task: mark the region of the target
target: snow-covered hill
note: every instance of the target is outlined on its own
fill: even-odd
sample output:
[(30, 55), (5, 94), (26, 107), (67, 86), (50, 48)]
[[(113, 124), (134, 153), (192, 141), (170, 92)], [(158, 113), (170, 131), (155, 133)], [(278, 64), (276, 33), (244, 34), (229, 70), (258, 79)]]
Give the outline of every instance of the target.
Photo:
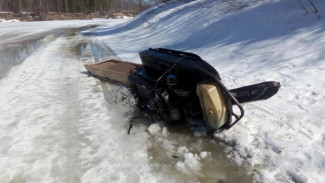
[(155, 7), (148, 10), (126, 23), (115, 27), (109, 26), (102, 26), (84, 33), (90, 36), (94, 36), (94, 44), (107, 46), (122, 59), (135, 62), (140, 62), (137, 53), (149, 47), (162, 47), (196, 53), (215, 67), (220, 73), (224, 83), (230, 88), (269, 80), (273, 80), (281, 82), (282, 87), (277, 95), (269, 100), (245, 105), (246, 114), (243, 120), (231, 130), (215, 134), (215, 138), (227, 145), (224, 150), (229, 158), (234, 160), (238, 165), (249, 165), (256, 173), (254, 177), (256, 181), (267, 182), (325, 182), (325, 117), (324, 110), (325, 96), (323, 91), (325, 87), (325, 3), (321, 0), (200, 0), (194, 1), (184, 0), (182, 1), (172, 1), (162, 6)]

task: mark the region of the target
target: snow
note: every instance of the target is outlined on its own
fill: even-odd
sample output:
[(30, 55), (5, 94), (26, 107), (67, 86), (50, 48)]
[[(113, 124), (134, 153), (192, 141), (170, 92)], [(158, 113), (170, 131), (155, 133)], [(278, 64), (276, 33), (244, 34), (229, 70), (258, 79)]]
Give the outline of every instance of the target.
[(15, 19), (6, 20), (4, 19), (0, 19), (0, 23), (14, 22), (21, 22), (19, 20)]
[[(41, 22), (16, 22), (0, 23), (0, 66), (7, 72), (0, 79), (0, 182), (218, 182), (305, 182), (320, 183), (325, 182), (325, 126), (324, 103), (325, 39), (325, 4), (320, 0), (313, 0), (318, 10), (317, 14), (308, 0), (293, 1), (281, 0), (245, 0), (231, 1), (199, 0), (193, 1), (170, 1), (164, 5), (151, 8), (134, 18)], [(218, 70), (227, 88), (233, 88), (269, 80), (280, 81), (282, 86), (277, 94), (269, 100), (245, 104), (245, 116), (239, 123), (229, 130), (214, 134), (212, 139), (199, 125), (191, 131), (183, 124), (169, 126), (162, 123), (154, 123), (138, 120), (134, 124), (130, 135), (125, 135), (133, 112), (134, 99), (130, 97), (126, 88), (102, 82), (85, 74), (83, 64), (101, 61), (112, 57), (134, 62), (140, 63), (138, 52), (150, 47), (163, 47), (196, 53)], [(101, 26), (78, 33), (82, 28), (97, 24)], [(7, 49), (16, 51), (14, 56), (6, 57)], [(16, 62), (7, 68), (7, 62)]]
[(198, 155), (197, 154), (187, 153), (185, 154), (184, 155), (184, 162), (179, 161), (176, 165), (178, 169), (186, 174), (194, 174), (198, 172), (201, 168), (199, 160), (200, 159)]
[(110, 25), (124, 22), (129, 19), (124, 20), (122, 19), (111, 20), (103, 19), (97, 19), (95, 20), (74, 20), (58, 21), (52, 22), (54, 21), (31, 22), (13, 22), (2, 24), (0, 24), (0, 29), (1, 31), (0, 38), (1, 36), (0, 45), (4, 45), (14, 41), (15, 40), (27, 39), (27, 36), (29, 39), (39, 35), (39, 39), (43, 36), (43, 32), (48, 34), (53, 33), (59, 33), (63, 31), (68, 28), (75, 28), (87, 26), (92, 25), (97, 25), (103, 23)]
[(148, 128), (148, 132), (152, 135), (156, 135), (160, 133), (162, 129), (163, 128), (161, 128), (159, 123), (153, 123), (155, 124), (151, 124)]
[[(95, 41), (112, 49), (116, 55), (125, 60), (140, 63), (138, 52), (149, 47), (162, 47), (181, 50), (196, 53), (216, 68), (220, 73), (224, 83), (230, 88), (271, 80), (281, 82), (282, 87), (277, 95), (267, 101), (245, 104), (246, 115), (240, 123), (230, 130), (214, 134), (216, 140), (229, 146), (224, 150), (228, 156), (239, 165), (247, 163), (256, 173), (254, 177), (256, 181), (265, 182), (325, 182), (325, 155), (324, 151), (325, 125), (324, 105), (325, 99), (323, 90), (325, 86), (325, 59), (324, 55), (325, 47), (325, 24), (323, 20), (325, 16), (325, 4), (320, 0), (313, 0), (318, 13), (309, 1), (305, 0), (295, 1), (276, 0), (262, 1), (226, 1), (201, 0), (197, 1), (172, 1), (163, 6), (159, 6), (148, 10), (130, 21), (117, 27), (102, 26), (88, 31), (94, 36)], [(196, 163), (200, 156), (189, 153), (185, 161), (177, 163), (177, 168), (185, 172), (187, 165), (198, 167)], [(192, 163), (186, 164), (186, 160)]]

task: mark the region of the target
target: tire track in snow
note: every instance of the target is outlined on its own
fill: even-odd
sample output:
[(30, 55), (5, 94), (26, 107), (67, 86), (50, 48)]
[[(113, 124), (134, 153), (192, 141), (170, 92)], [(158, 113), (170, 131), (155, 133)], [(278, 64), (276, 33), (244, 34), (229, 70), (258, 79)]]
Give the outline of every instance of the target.
[(2, 149), (2, 157), (10, 156), (10, 158), (2, 159), (3, 166), (7, 167), (0, 170), (6, 170), (4, 176), (10, 181), (25, 180), (28, 182), (47, 182), (51, 181), (68, 182), (79, 182), (79, 174), (78, 165), (80, 161), (75, 153), (79, 151), (78, 142), (81, 138), (77, 131), (77, 126), (81, 113), (79, 109), (79, 97), (81, 89), (79, 83), (79, 70), (83, 65), (72, 59), (67, 59), (70, 55), (64, 52), (68, 45), (66, 39), (61, 37), (57, 38), (50, 36), (46, 38), (48, 43), (44, 45), (38, 50), (27, 58), (24, 63), (14, 68), (6, 78), (1, 81), (1, 113), (0, 117), (2, 134), (5, 134), (13, 140), (5, 143), (8, 149)]
[[(83, 44), (88, 41), (79, 36), (64, 36), (58, 37), (50, 36), (45, 39), (45, 43), (18, 66), (12, 68), (7, 77), (0, 79), (0, 86), (0, 182), (105, 182), (109, 181), (116, 182), (157, 182), (157, 174), (152, 172), (148, 162), (146, 149), (148, 136), (143, 126), (135, 129), (136, 135), (127, 136), (126, 131), (128, 124), (130, 108), (122, 104), (106, 103), (101, 82), (83, 73), (85, 70), (82, 64), (92, 61), (89, 45)], [(120, 92), (121, 89), (107, 84), (108, 91)], [(79, 45), (85, 46), (81, 52), (82, 56), (77, 54)], [(165, 182), (170, 182), (165, 178)]]

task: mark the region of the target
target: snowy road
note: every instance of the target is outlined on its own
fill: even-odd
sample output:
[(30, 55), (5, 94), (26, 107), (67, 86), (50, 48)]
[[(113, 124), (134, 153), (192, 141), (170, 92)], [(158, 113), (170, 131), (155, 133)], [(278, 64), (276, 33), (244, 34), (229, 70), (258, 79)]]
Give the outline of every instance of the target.
[[(129, 182), (126, 180), (134, 180), (141, 179), (137, 171), (145, 171), (148, 167), (140, 160), (127, 157), (126, 147), (132, 152), (137, 152), (138, 156), (146, 156), (145, 149), (135, 143), (137, 138), (128, 139), (124, 130), (109, 132), (113, 127), (126, 130), (128, 119), (128, 108), (117, 105), (111, 106), (105, 102), (103, 92), (99, 81), (82, 73), (84, 72), (83, 61), (92, 61), (91, 53), (84, 48), (85, 40), (77, 36), (66, 36), (56, 37), (49, 35), (42, 42), (42, 46), (24, 60), (23, 63), (13, 68), (6, 78), (0, 80), (1, 97), (0, 118), (1, 123), (0, 134), (1, 145), (0, 168), (1, 182), (8, 182), (25, 180), (29, 182), (101, 182), (114, 179), (118, 182)], [(134, 176), (127, 175), (132, 168)]]
[[(108, 50), (100, 45), (96, 45), (96, 41), (78, 34), (69, 33), (64, 34), (50, 34), (37, 41), (38, 45), (33, 52), (29, 53), (24, 52), (25, 58), (17, 65), (13, 65), (0, 80), (0, 183), (15, 182), (154, 182), (214, 182), (219, 181), (238, 182), (250, 182), (251, 176), (246, 175), (247, 167), (238, 167), (228, 159), (223, 151), (224, 147), (216, 142), (212, 137), (196, 137), (183, 126), (161, 127), (157, 124), (151, 125), (147, 132), (148, 124), (142, 120), (132, 131), (131, 135), (125, 135), (132, 112), (133, 99), (128, 94), (128, 89), (104, 83), (85, 74), (84, 64), (94, 62), (96, 58), (107, 56)], [(121, 93), (129, 96), (126, 100), (121, 101)]]

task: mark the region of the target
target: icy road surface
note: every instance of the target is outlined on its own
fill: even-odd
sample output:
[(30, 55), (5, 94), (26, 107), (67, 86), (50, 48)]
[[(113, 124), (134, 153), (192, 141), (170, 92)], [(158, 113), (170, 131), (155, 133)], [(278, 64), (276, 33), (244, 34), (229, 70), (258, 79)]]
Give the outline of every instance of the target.
[[(250, 168), (244, 166), (239, 167), (227, 158), (224, 152), (225, 148), (210, 137), (195, 137), (181, 125), (177, 126), (163, 127), (159, 124), (150, 125), (145, 121), (138, 121), (130, 135), (126, 134), (128, 123), (132, 115), (134, 101), (126, 88), (105, 83), (87, 75), (83, 66), (86, 63), (91, 63), (100, 58), (98, 55), (110, 54), (106, 47), (94, 44), (91, 37), (85, 37), (76, 33), (76, 25), (69, 27), (75, 31), (67, 31), (60, 34), (54, 34), (49, 27), (41, 36), (35, 27), (42, 27), (43, 22), (30, 24), (18, 23), (14, 26), (1, 24), (2, 28), (7, 28), (11, 26), (19, 32), (31, 28), (26, 34), (36, 39), (27, 43), (25, 38), (10, 40), (11, 32), (1, 28), (1, 37), (6, 37), (8, 42), (0, 44), (3, 51), (13, 42), (18, 46), (12, 47), (12, 55), (6, 54), (6, 58), (2, 55), (1, 64), (7, 66), (0, 81), (0, 183), (15, 182), (19, 183), (52, 182), (89, 182), (93, 183), (100, 182), (199, 182), (251, 182)], [(60, 22), (54, 23), (52, 30), (64, 25)], [(116, 20), (115, 25), (124, 21)], [(90, 21), (82, 26), (94, 23)]]

